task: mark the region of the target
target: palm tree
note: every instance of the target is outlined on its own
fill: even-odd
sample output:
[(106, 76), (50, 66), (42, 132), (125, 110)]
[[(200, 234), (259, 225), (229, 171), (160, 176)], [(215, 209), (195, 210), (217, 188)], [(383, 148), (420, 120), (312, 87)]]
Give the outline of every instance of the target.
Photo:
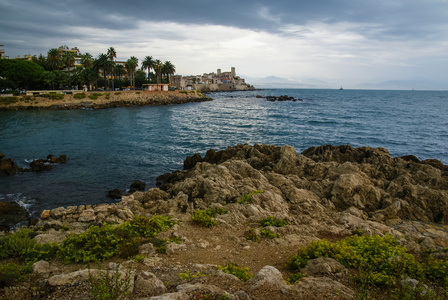
[(135, 57), (133, 56), (129, 59), (128, 59), (125, 65), (129, 76), (130, 78), (131, 86), (133, 86), (135, 91), (135, 79), (134, 77), (136, 69), (138, 65), (138, 59)]
[(163, 64), (160, 60), (156, 59), (154, 62), (154, 64), (153, 68), (156, 74), (157, 82), (157, 84), (160, 84), (162, 72), (163, 72)]
[(84, 68), (91, 68), (93, 65), (93, 58), (91, 54), (89, 53), (85, 53), (85, 54), (81, 56), (81, 63)]
[(173, 75), (175, 72), (175, 66), (169, 61), (165, 61), (162, 67), (162, 71), (164, 75), (165, 74), (168, 79), (168, 83), (170, 84), (169, 75)]
[(114, 60), (117, 56), (115, 49), (112, 47), (110, 47), (107, 51), (107, 55), (112, 63), (113, 63), (111, 71), (112, 83), (112, 90), (114, 90), (114, 80), (113, 76), (115, 65)]
[(145, 57), (142, 63), (142, 70), (147, 70), (148, 72), (148, 81), (149, 79), (150, 70), (153, 69), (154, 65), (154, 61), (152, 56), (145, 56)]
[(113, 62), (110, 61), (107, 55), (102, 53), (103, 54), (99, 54), (98, 58), (93, 62), (93, 67), (98, 71), (102, 71), (105, 82), (107, 82), (106, 74), (108, 74), (112, 68), (113, 66)]
[(54, 48), (51, 48), (47, 53), (47, 68), (50, 70), (58, 70), (60, 67), (62, 63), (60, 54), (58, 49)]
[(68, 69), (68, 73), (70, 77), (71, 75), (71, 70), (70, 68), (74, 65), (75, 61), (74, 53), (66, 51), (62, 54), (62, 64)]

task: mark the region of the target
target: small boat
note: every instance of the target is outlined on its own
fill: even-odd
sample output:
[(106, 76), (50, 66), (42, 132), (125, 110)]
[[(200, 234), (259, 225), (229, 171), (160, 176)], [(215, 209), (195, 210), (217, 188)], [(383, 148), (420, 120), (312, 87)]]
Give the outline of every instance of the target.
[(343, 90), (342, 85), (339, 90)]

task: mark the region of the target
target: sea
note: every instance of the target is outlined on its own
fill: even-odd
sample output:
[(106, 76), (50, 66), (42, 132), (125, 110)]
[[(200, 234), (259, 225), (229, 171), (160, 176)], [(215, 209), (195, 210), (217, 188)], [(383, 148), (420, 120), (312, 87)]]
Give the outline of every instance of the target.
[[(21, 167), (26, 167), (34, 159), (45, 158), (50, 154), (57, 156), (65, 153), (68, 163), (53, 166), (53, 170), (39, 173), (23, 173), (0, 179), (0, 201), (15, 201), (27, 208), (32, 216), (38, 217), (43, 209), (86, 204), (113, 203), (117, 201), (106, 197), (107, 192), (116, 188), (125, 191), (136, 180), (145, 181), (147, 188), (155, 187), (156, 177), (164, 173), (182, 169), (184, 159), (196, 153), (203, 155), (210, 149), (220, 150), (239, 144), (256, 144), (291, 145), (300, 153), (310, 147), (328, 144), (335, 145), (349, 144), (355, 147), (365, 146), (386, 148), (392, 156), (414, 155), (420, 159), (437, 159), (448, 165), (448, 91), (411, 91), (300, 89), (273, 89), (239, 92), (221, 92), (208, 94), (214, 101), (176, 105), (116, 108), (96, 110), (66, 110), (0, 111), (0, 151), (7, 158), (11, 158)], [(294, 97), (297, 101), (268, 101), (263, 97), (286, 95)]]

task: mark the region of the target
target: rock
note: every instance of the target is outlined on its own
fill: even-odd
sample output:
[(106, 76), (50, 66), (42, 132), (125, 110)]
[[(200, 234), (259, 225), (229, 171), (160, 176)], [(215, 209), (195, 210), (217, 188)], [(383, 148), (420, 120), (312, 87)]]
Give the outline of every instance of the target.
[(22, 225), (29, 226), (31, 218), (25, 208), (24, 208), (15, 202), (0, 202), (0, 231), (9, 231), (13, 227), (19, 224)]
[(167, 289), (161, 280), (157, 278), (154, 274), (150, 273), (151, 272), (142, 271), (136, 278), (134, 287), (134, 291), (150, 296), (155, 296), (160, 295), (165, 293)]
[(340, 299), (355, 299), (355, 294), (353, 290), (338, 282), (326, 277), (317, 278), (309, 277), (305, 277), (294, 284), (283, 288), (282, 292), (286, 299), (305, 299), (318, 300), (328, 298), (332, 299), (333, 296), (337, 294)]
[(96, 220), (96, 216), (93, 209), (87, 209), (83, 211), (78, 219), (79, 222), (92, 222)]
[(182, 244), (173, 243), (169, 243), (166, 247), (166, 253), (168, 254), (172, 254), (177, 251), (185, 251), (186, 249), (186, 245)]
[(141, 181), (137, 180), (138, 181), (135, 181), (131, 184), (129, 193), (127, 194), (131, 194), (137, 191), (144, 191), (146, 187), (146, 183), (145, 183)]
[[(189, 300), (190, 298), (190, 296), (185, 293), (181, 292), (177, 292), (173, 293), (170, 293), (159, 296), (154, 296), (148, 299), (153, 300)], [(144, 298), (147, 299), (149, 298)], [(141, 300), (143, 300), (142, 298)]]
[(116, 189), (108, 191), (107, 196), (109, 198), (116, 199), (120, 199), (122, 197), (122, 193), (119, 189)]
[(50, 210), (43, 210), (41, 214), (40, 218), (46, 220), (44, 219), (49, 219), (50, 217)]
[(13, 159), (4, 159), (4, 155), (0, 153), (0, 177), (5, 177), (17, 174), (19, 170), (18, 166), (14, 163)]
[(327, 276), (329, 277), (336, 274), (345, 272), (346, 268), (341, 264), (335, 260), (331, 258), (324, 257), (320, 257), (316, 259), (309, 260), (306, 266), (300, 272), (311, 276), (315, 276), (319, 275), (323, 277)]
[(52, 170), (53, 166), (46, 161), (47, 160), (38, 159), (36, 160), (35, 160), (30, 163), (30, 167), (32, 172), (40, 172), (45, 171)]
[(50, 264), (49, 262), (42, 260), (40, 260), (32, 265), (33, 270), (33, 274), (34, 273), (44, 278), (49, 278), (49, 277), (51, 273), (59, 271), (59, 269), (58, 268), (51, 265)]
[(247, 281), (248, 284), (252, 290), (261, 288), (261, 287), (269, 289), (280, 289), (287, 286), (282, 276), (281, 272), (274, 267), (270, 266), (264, 266), (254, 277)]
[(146, 243), (139, 246), (139, 253), (142, 255), (147, 256), (151, 256), (155, 254), (156, 253), (156, 249), (152, 243)]

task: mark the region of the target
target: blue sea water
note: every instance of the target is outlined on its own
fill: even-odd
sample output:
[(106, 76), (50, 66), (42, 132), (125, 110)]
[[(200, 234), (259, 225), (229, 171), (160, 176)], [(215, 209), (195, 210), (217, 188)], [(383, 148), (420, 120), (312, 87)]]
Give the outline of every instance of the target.
[[(24, 168), (31, 159), (44, 158), (49, 154), (56, 155), (67, 154), (68, 163), (55, 166), (51, 171), (39, 173), (24, 173), (0, 179), (0, 201), (17, 201), (25, 205), (35, 217), (44, 209), (50, 209), (61, 206), (115, 202), (106, 197), (107, 191), (117, 188), (125, 191), (136, 179), (146, 182), (148, 187), (155, 187), (155, 179), (158, 175), (182, 168), (184, 158), (198, 152), (203, 156), (208, 149), (220, 150), (243, 143), (258, 144), (293, 145), (299, 153), (311, 146), (350, 144), (355, 147), (363, 146), (384, 147), (394, 156), (413, 154), (420, 159), (435, 158), (448, 165), (448, 91), (408, 91), (279, 89), (246, 92), (216, 93), (210, 94), (214, 101), (179, 105), (121, 108), (97, 110), (38, 111), (0, 112), (0, 152)], [(288, 95), (304, 100), (300, 101), (270, 102), (255, 95)]]

